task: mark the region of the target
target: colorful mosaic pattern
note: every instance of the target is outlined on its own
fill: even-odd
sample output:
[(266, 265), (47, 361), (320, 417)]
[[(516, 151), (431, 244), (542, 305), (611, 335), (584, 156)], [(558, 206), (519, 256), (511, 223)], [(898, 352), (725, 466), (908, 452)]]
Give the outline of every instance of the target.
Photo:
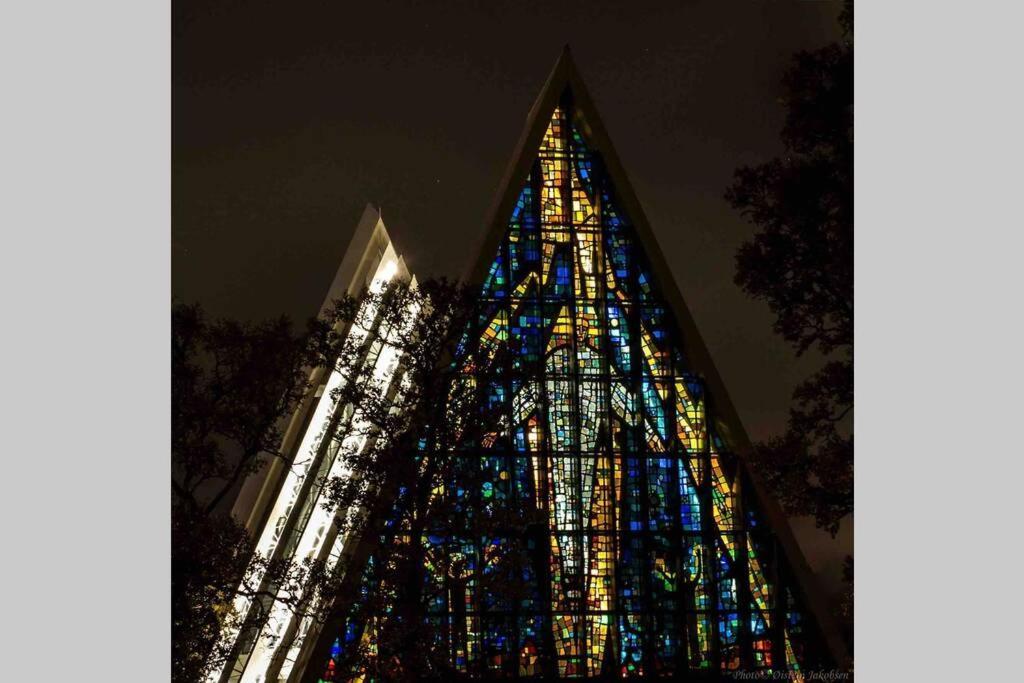
[[(775, 582), (787, 574), (780, 552), (742, 493), (738, 464), (712, 428), (702, 380), (690, 373), (667, 304), (660, 298), (640, 244), (597, 152), (592, 150), (567, 90), (552, 116), (483, 287), (477, 325), (463, 338), (461, 374), (481, 391), (482, 438), (457, 449), (462, 478), (443, 493), (465, 499), (465, 515), (511, 509), (531, 512), (541, 521), (515, 537), (463, 538), (453, 528), (424, 539), (430, 573), (428, 610), (455, 672), (477, 677), (678, 677), (734, 669), (799, 669), (800, 614), (788, 589), (782, 605)], [(526, 586), (514, 599), (494, 588), (515, 580)], [(335, 644), (337, 650), (362, 636), (348, 627)]]

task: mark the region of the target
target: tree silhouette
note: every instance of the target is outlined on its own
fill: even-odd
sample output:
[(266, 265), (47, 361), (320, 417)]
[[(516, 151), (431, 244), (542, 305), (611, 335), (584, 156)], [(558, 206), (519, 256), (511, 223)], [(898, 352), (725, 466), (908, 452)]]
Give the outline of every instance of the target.
[(736, 254), (736, 283), (748, 294), (766, 302), (776, 316), (774, 329), (795, 348), (798, 355), (814, 348), (826, 356), (826, 365), (796, 388), (785, 433), (756, 446), (753, 462), (790, 514), (813, 515), (817, 524), (835, 536), (841, 519), (853, 512), (853, 306), (853, 5), (848, 1), (840, 16), (843, 40), (815, 51), (797, 53), (782, 82), (788, 111), (782, 134), (784, 155), (759, 166), (739, 168), (725, 198), (759, 229), (751, 240), (742, 245)]
[[(253, 546), (243, 527), (230, 518), (222, 508), (244, 478), (259, 466), (263, 457), (280, 457), (282, 425), (308, 389), (309, 365), (313, 356), (304, 338), (294, 333), (291, 324), (283, 318), (254, 325), (225, 320), (210, 321), (199, 306), (178, 304), (172, 310), (172, 673), (174, 681), (199, 681), (211, 667), (222, 663), (228, 653), (215, 650), (222, 629), (234, 619), (228, 606), (234, 592), (251, 572), (247, 571)], [(271, 569), (283, 580), (292, 571), (280, 565)]]
[[(379, 594), (357, 606), (365, 612), (390, 615), (375, 632), (372, 651), (355, 649), (349, 666), (359, 670), (422, 671), (421, 665), (441, 666), (443, 661), (417, 645), (433, 626), (425, 619), (426, 537), (455, 517), (449, 497), (431, 494), (455, 476), (451, 454), (455, 441), (478, 438), (478, 422), (460, 418), (474, 414), (478, 394), (472, 386), (455, 380), (451, 361), (457, 337), (473, 309), (475, 296), (463, 285), (434, 279), (416, 286), (397, 282), (384, 289), (343, 297), (299, 334), (285, 317), (259, 324), (207, 319), (198, 305), (177, 305), (172, 312), (172, 567), (173, 669), (175, 681), (198, 681), (236, 656), (235, 639), (223, 634), (241, 632), (248, 642), (269, 631), (268, 618), (282, 604), (293, 614), (322, 624), (333, 611), (354, 605), (367, 555), (372, 552)], [(223, 510), (245, 477), (274, 457), (291, 464), (292, 453), (281, 448), (285, 429), (326, 369), (346, 373), (348, 379), (321, 400), (331, 400), (329, 438), (349, 476), (318, 481), (327, 491), (323, 505), (341, 511), (335, 522), (351, 551), (338, 563), (310, 556), (275, 559), (254, 554), (253, 538)], [(298, 634), (290, 630), (283, 635), (270, 669), (277, 670)], [(236, 614), (231, 604), (240, 595), (250, 600), (249, 614)], [(485, 514), (473, 514), (473, 534), (485, 534)], [(429, 454), (420, 444), (429, 439)]]
[[(328, 504), (350, 512), (337, 520), (342, 532), (358, 541), (347, 559), (346, 586), (335, 606), (336, 615), (361, 633), (331, 665), (341, 680), (353, 675), (395, 681), (452, 676), (451, 654), (444, 638), (448, 616), (431, 609), (444, 584), (457, 585), (471, 579), (479, 582), (477, 589), (499, 600), (518, 601), (526, 588), (521, 577), (538, 559), (527, 550), (530, 526), (538, 521), (533, 511), (517, 509), (481, 495), (457, 496), (456, 489), (478, 493), (484, 490), (478, 445), (496, 425), (484, 406), (481, 377), (504, 361), (478, 348), (465, 350), (458, 335), (476, 311), (476, 290), (443, 280), (422, 282), (418, 287), (397, 286), (367, 299), (379, 313), (374, 339), (402, 359), (394, 379), (384, 383), (370, 376), (340, 386), (332, 400), (355, 408), (351, 422), (335, 434), (343, 441), (340, 454), (352, 476), (331, 480)], [(366, 350), (355, 344), (342, 348), (339, 365), (354, 364)], [(487, 540), (502, 538), (500, 546)]]

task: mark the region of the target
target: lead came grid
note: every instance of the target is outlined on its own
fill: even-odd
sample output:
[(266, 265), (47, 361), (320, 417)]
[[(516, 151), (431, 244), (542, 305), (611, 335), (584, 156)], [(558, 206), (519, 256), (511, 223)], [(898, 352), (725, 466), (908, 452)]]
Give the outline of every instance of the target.
[[(773, 541), (758, 526), (756, 513), (737, 490), (742, 482), (723, 442), (710, 430), (702, 381), (687, 372), (670, 313), (659, 297), (644, 256), (597, 152), (590, 148), (568, 90), (553, 113), (529, 175), (512, 210), (506, 235), (482, 287), (476, 330), (464, 337), (464, 354), (490, 360), (486, 374), (468, 360), (466, 366), (481, 394), (479, 441), (454, 454), (461, 482), (452, 482), (449, 495), (464, 496), (467, 520), (478, 508), (493, 513), (505, 507), (540, 511), (545, 521), (538, 534), (514, 530), (487, 539), (459, 537), (459, 521), (423, 540), (431, 565), (432, 613), (457, 671), (477, 675), (504, 673), (512, 677), (659, 676), (737, 668), (799, 668), (800, 611), (787, 588), (790, 604), (782, 605), (769, 578), (787, 575)], [(515, 570), (530, 590), (513, 600), (500, 593), (504, 557), (519, 553), (524, 559)]]

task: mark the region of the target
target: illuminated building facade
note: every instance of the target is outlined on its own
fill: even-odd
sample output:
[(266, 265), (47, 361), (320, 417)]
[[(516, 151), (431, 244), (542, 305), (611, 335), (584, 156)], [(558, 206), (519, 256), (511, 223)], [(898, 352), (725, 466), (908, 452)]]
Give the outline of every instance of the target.
[[(348, 541), (333, 522), (346, 511), (326, 507), (324, 484), (334, 477), (348, 477), (342, 454), (362, 449), (367, 430), (359, 428), (360, 411), (352, 412), (331, 399), (333, 391), (362, 373), (384, 383), (397, 382), (396, 369), (399, 359), (396, 350), (374, 341), (378, 314), (373, 303), (364, 301), (356, 323), (343, 332), (352, 340), (369, 342), (358, 366), (313, 370), (310, 385), (316, 387), (294, 414), (285, 435), (282, 451), (292, 454), (289, 463), (274, 458), (247, 480), (231, 513), (256, 539), (256, 552), (264, 559), (301, 561), (306, 558), (323, 560), (331, 570), (337, 570)], [(260, 606), (239, 595), (232, 606), (238, 615), (249, 615), (261, 610), (270, 611), (266, 629), (245, 628), (224, 633), (224, 640), (233, 645), (231, 657), (223, 669), (212, 672), (207, 682), (256, 683), (289, 679), (300, 674), (318, 633), (318, 622), (310, 617), (299, 618), (281, 601), (266, 599)], [(379, 212), (369, 205), (363, 214), (321, 309), (325, 313), (336, 298), (359, 295), (364, 288), (377, 293), (393, 281), (416, 283), (391, 241)], [(254, 582), (262, 591), (284, 598), (256, 564)]]
[[(843, 645), (815, 593), (813, 579), (782, 513), (738, 455), (751, 446), (593, 105), (566, 50), (533, 107), (492, 215), (485, 249), (469, 281), (479, 286), (478, 310), (454, 360), (458, 379), (474, 386), (480, 400), (471, 443), (432, 444), (428, 428), (417, 457), (443, 457), (455, 460), (452, 479), (435, 494), (452, 497), (463, 512), (416, 538), (393, 528), (364, 562), (348, 567), (362, 596), (389, 590), (375, 571), (385, 560), (388, 543), (420, 544), (425, 559), (424, 614), (432, 641), (421, 646), (444, 653), (448, 678), (656, 678), (717, 681), (737, 670), (785, 673), (799, 681), (805, 671), (848, 665)], [(348, 603), (324, 627), (314, 648), (307, 640), (299, 665), (244, 680), (303, 681), (387, 680), (349, 665), (353, 651), (373, 652), (377, 631), (389, 610), (371, 615)], [(502, 513), (527, 515), (533, 523), (486, 536), (468, 533), (470, 517)], [(514, 553), (529, 559), (509, 577), (503, 559)], [(514, 598), (501, 587), (516, 583)]]

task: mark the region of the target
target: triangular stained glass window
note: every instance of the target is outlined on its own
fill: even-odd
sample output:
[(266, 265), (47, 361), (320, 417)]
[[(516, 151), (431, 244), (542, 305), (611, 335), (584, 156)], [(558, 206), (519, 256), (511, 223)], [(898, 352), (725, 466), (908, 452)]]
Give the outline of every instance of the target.
[[(460, 473), (445, 494), (464, 498), (465, 515), (509, 509), (529, 516), (533, 523), (503, 536), (469, 538), (447, 529), (426, 537), (428, 621), (436, 625), (431, 646), (449, 654), (451, 673), (472, 678), (613, 677), (713, 678), (735, 669), (786, 671), (797, 681), (808, 662), (823, 663), (821, 639), (807, 628), (793, 572), (780, 545), (745, 488), (741, 465), (714, 426), (704, 380), (688, 366), (672, 306), (662, 297), (642, 243), (568, 84), (547, 116), (545, 132), (531, 154), (523, 184), (509, 189), (512, 209), (504, 216), (504, 233), (484, 272), (476, 322), (462, 337), (460, 362), (484, 395), (482, 438), (460, 450)], [(344, 680), (336, 667), (340, 645), (355, 638), (351, 619), (342, 634), (327, 634), (335, 650), (322, 680)], [(497, 559), (517, 552), (525, 560), (512, 566)], [(482, 355), (492, 360), (485, 375), (474, 360)], [(361, 642), (372, 642), (372, 623), (366, 622)], [(511, 595), (499, 588), (513, 582), (522, 588)]]

